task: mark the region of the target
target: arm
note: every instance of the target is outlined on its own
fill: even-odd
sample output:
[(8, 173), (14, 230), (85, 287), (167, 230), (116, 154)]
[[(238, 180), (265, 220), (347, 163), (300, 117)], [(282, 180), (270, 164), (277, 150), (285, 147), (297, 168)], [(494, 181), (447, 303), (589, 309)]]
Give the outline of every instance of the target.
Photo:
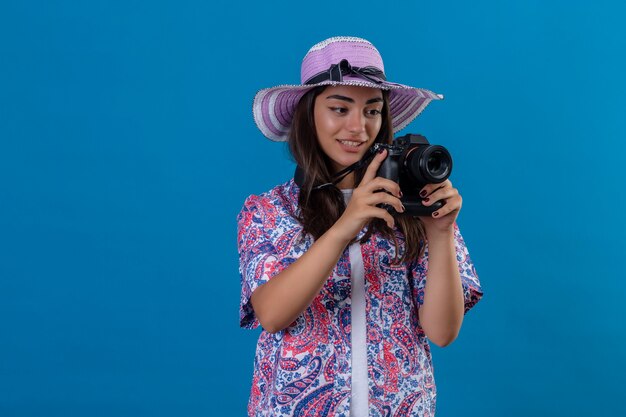
[[(255, 315), (265, 330), (271, 333), (275, 333), (289, 326), (312, 302), (319, 293), (347, 245), (373, 217), (384, 219), (391, 228), (395, 219), (384, 209), (376, 206), (381, 203), (392, 205), (400, 212), (405, 211), (399, 199), (399, 185), (393, 181), (375, 176), (376, 171), (386, 156), (386, 151), (374, 157), (359, 185), (354, 191), (350, 201), (344, 212), (331, 228), (316, 241), (301, 257), (271, 279), (255, 289), (250, 298)], [(384, 192), (374, 192), (381, 189), (390, 191), (393, 195)]]
[(296, 261), (269, 281), (256, 289), (250, 299), (257, 317), (263, 328), (272, 334), (287, 327), (309, 306), (320, 291), (350, 240), (342, 239), (332, 228), (323, 235)]
[(421, 203), (429, 207), (434, 201), (445, 200), (445, 204), (430, 216), (425, 216), (421, 218), (425, 228), (428, 242), (428, 267), (423, 304), (418, 311), (418, 317), (424, 331), (430, 339), (440, 347), (446, 346), (456, 339), (460, 330), (465, 311), (465, 304), (464, 291), (457, 259), (455, 237), (455, 225), (456, 219), (462, 206), (462, 198), (449, 179), (440, 184), (427, 184), (420, 194), (424, 199)]
[(464, 315), (464, 299), (458, 263), (455, 248), (454, 230), (447, 232), (430, 232), (427, 236), (429, 249), (427, 278), (424, 293), (424, 302), (418, 311), (419, 320), (428, 338), (441, 347), (447, 346), (456, 339), (460, 330)]

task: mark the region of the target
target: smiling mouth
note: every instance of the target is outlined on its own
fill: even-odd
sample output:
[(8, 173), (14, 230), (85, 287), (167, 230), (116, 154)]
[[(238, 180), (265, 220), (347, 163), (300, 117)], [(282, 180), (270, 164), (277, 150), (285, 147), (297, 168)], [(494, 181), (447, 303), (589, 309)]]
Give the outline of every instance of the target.
[(345, 140), (340, 140), (338, 139), (337, 141), (347, 146), (356, 148), (366, 142), (353, 141)]

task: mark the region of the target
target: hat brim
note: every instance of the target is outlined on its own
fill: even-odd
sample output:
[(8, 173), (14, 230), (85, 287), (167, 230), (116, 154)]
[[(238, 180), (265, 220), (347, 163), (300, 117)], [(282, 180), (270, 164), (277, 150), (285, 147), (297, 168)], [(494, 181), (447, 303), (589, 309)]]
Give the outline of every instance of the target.
[(340, 85), (360, 86), (380, 89), (389, 91), (389, 103), (393, 129), (394, 133), (404, 128), (420, 114), (432, 100), (440, 100), (444, 98), (442, 94), (437, 94), (429, 90), (384, 81), (380, 84), (359, 80), (360, 81), (345, 79), (341, 82), (326, 81), (313, 85), (282, 85), (270, 88), (259, 90), (253, 100), (253, 114), (256, 125), (268, 139), (279, 142), (287, 140), (293, 117), (297, 104), (304, 94), (313, 88), (325, 85), (333, 86)]

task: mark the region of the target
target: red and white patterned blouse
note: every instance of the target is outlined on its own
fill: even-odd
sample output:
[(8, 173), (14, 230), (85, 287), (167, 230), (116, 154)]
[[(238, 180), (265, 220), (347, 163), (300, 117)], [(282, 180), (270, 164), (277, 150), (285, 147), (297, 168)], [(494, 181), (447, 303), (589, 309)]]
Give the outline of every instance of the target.
[[(349, 251), (347, 247), (321, 291), (308, 308), (287, 328), (274, 334), (262, 330), (257, 343), (251, 393), (248, 406), (248, 416), (349, 416), (351, 393), (351, 286)], [(436, 391), (430, 347), (426, 336), (418, 321), (417, 310), (423, 302), (428, 263), (428, 243), (420, 261), (391, 265), (396, 253), (394, 244), (375, 232), (368, 241), (361, 244), (365, 273), (368, 381), (369, 387), (369, 417), (435, 416)], [(237, 218), (241, 282), (240, 327), (252, 329), (260, 325), (250, 304), (250, 296), (257, 287), (268, 281), (304, 254), (313, 242), (312, 236), (302, 234), (302, 227), (297, 220), (299, 187), (291, 180), (260, 195), (249, 196)], [(465, 300), (465, 313), (483, 296), (479, 280), (458, 226), (455, 222), (456, 252)], [(404, 249), (404, 238), (398, 230), (399, 257)], [(359, 233), (358, 238), (363, 236), (365, 229)]]

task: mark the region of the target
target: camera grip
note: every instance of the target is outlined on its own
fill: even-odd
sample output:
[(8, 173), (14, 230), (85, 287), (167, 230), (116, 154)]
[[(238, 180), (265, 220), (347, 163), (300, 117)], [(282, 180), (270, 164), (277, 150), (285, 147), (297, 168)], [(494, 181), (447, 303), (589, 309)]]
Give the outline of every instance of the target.
[(421, 198), (413, 196), (407, 196), (401, 199), (401, 200), (406, 209), (406, 210), (403, 214), (414, 216), (431, 216), (434, 212), (438, 210), (446, 204), (445, 200), (439, 200), (434, 202), (428, 206), (424, 206), (421, 201)]
[(393, 154), (389, 154), (383, 161), (378, 169), (376, 176), (392, 180), (392, 181), (397, 182), (399, 181), (399, 157)]
[(445, 200), (439, 200), (435, 202), (429, 206), (424, 206), (419, 199), (412, 198), (408, 197), (404, 197), (400, 199), (402, 203), (405, 207), (405, 212), (398, 213), (393, 206), (383, 203), (377, 205), (377, 207), (383, 208), (387, 210), (392, 216), (400, 215), (421, 216), (431, 216), (434, 212), (438, 210), (445, 205)]

